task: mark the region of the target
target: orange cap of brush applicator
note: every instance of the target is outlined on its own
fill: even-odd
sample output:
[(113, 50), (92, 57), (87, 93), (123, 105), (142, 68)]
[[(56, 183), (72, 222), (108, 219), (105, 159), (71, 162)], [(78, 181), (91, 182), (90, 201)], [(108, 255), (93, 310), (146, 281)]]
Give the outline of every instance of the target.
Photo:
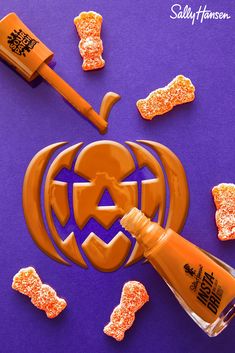
[(40, 66), (44, 62), (48, 64), (54, 56), (53, 52), (44, 45), (29, 29), (20, 19), (15, 13), (11, 13), (6, 16), (0, 21), (0, 56), (12, 66), (13, 66), (15, 70), (21, 74), (27, 81), (31, 81), (36, 78), (39, 74), (37, 71)]

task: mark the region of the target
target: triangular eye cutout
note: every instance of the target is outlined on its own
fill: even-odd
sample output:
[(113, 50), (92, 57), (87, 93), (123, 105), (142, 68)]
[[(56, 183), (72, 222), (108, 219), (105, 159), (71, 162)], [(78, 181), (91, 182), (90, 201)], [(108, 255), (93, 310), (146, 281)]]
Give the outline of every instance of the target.
[(144, 166), (144, 167), (140, 169), (140, 173), (143, 175), (142, 180), (156, 179), (157, 177), (158, 176), (154, 175), (148, 166)]
[(115, 205), (111, 196), (108, 190), (108, 189), (105, 188), (103, 191), (103, 193), (101, 195), (99, 202), (97, 206), (99, 207), (100, 206), (115, 206)]
[(153, 174), (148, 166), (145, 166), (141, 168), (138, 168), (126, 178), (123, 180), (121, 181), (127, 181), (140, 180), (144, 180), (155, 179), (158, 177)]

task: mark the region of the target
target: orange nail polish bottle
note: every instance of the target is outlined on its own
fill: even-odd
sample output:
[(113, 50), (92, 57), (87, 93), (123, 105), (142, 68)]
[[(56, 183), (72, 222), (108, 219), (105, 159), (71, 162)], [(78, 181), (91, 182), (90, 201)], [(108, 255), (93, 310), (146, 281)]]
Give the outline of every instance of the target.
[(235, 314), (235, 270), (220, 260), (191, 243), (175, 232), (170, 229), (165, 230), (157, 223), (150, 221), (141, 211), (136, 208), (132, 208), (121, 220), (121, 225), (135, 237), (137, 242), (144, 248), (144, 255), (165, 281), (172, 291), (184, 309), (201, 328), (206, 333), (211, 337), (218, 335), (229, 323)]

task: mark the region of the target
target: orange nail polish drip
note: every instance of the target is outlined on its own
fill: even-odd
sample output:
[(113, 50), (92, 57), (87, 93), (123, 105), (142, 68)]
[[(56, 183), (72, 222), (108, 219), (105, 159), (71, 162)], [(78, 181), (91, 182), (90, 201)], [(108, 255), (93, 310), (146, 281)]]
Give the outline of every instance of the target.
[(164, 229), (156, 223), (152, 222), (138, 209), (132, 208), (121, 220), (122, 226), (133, 235), (144, 250), (144, 255), (159, 273), (168, 285), (185, 310), (198, 325), (211, 337), (218, 335), (229, 323), (235, 314), (235, 270), (220, 260), (189, 242), (171, 229)]

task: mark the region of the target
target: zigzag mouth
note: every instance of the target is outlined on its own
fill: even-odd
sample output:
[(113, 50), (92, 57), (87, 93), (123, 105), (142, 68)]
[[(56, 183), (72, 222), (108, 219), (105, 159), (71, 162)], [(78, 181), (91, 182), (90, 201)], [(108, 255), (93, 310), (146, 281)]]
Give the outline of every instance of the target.
[(54, 212), (52, 212), (53, 216), (54, 223), (58, 233), (63, 241), (65, 240), (70, 233), (73, 231), (79, 244), (81, 244), (85, 241), (89, 234), (93, 232), (103, 240), (107, 244), (116, 236), (119, 231), (122, 231), (124, 235), (134, 243), (136, 242), (134, 240), (129, 233), (122, 228), (120, 224), (120, 220), (122, 216), (118, 216), (109, 229), (105, 229), (95, 218), (91, 217), (86, 224), (83, 229), (79, 229), (72, 214), (69, 220), (64, 227), (58, 220)]
[[(127, 264), (132, 255), (136, 242), (134, 238), (126, 231), (121, 227), (120, 222), (121, 217), (118, 218), (109, 229), (105, 229), (96, 219), (90, 218), (83, 230), (79, 229), (75, 222), (68, 221), (68, 223), (63, 227), (53, 213), (54, 224), (61, 239), (64, 240), (68, 237), (71, 232), (73, 232), (75, 236), (79, 250), (87, 264), (91, 264), (98, 269), (105, 272), (113, 271), (119, 267)], [(115, 252), (115, 259), (117, 255), (116, 250), (120, 249), (120, 242), (122, 245), (121, 258), (122, 258), (114, 268), (110, 268), (110, 262)], [(106, 257), (107, 253), (111, 254), (110, 261)], [(99, 267), (100, 259), (103, 266)], [(94, 256), (94, 249), (96, 254)], [(105, 268), (109, 268), (106, 271)]]

